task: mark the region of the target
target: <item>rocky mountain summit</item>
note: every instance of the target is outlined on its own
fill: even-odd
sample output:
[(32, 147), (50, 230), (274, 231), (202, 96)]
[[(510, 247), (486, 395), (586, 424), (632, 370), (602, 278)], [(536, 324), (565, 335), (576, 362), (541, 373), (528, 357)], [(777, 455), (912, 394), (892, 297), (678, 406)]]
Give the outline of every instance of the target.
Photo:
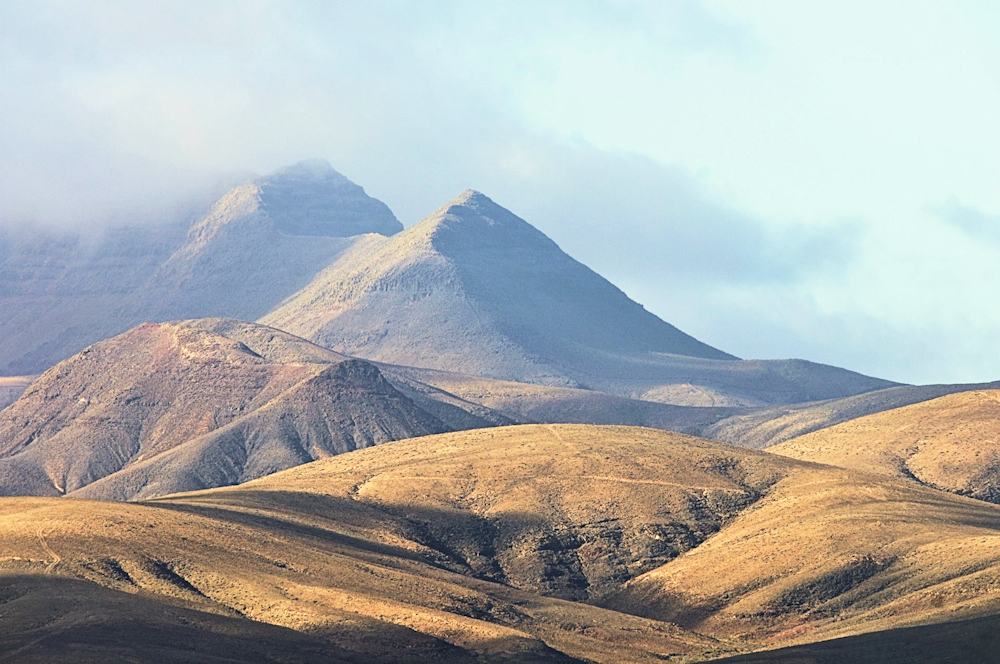
[(564, 253), (549, 237), (482, 194), (471, 190), (459, 195), (416, 225), (392, 237), (370, 236), (360, 240), (304, 288), (260, 320), (346, 354), (384, 362), (532, 383), (585, 388), (667, 403), (702, 406), (760, 406), (840, 397), (885, 387), (893, 384), (829, 366), (800, 361), (743, 361), (697, 340), (644, 309), (607, 280)]
[(90, 344), (123, 332), (146, 320), (160, 321), (209, 316), (231, 316), (251, 320), (261, 316), (305, 285), (362, 235), (372, 233), (394, 234), (403, 228), (390, 210), (322, 161), (307, 161), (233, 188), (207, 209), (197, 206), (180, 218), (163, 223), (107, 229), (94, 238), (71, 234), (41, 233), (0, 234), (0, 375), (39, 373)]
[(403, 230), (403, 226), (384, 203), (366, 195), (363, 189), (339, 173), (325, 160), (314, 159), (301, 162), (256, 181), (262, 209), (274, 223), (277, 230), (286, 235), (298, 236), (345, 237), (373, 233), (389, 236)]

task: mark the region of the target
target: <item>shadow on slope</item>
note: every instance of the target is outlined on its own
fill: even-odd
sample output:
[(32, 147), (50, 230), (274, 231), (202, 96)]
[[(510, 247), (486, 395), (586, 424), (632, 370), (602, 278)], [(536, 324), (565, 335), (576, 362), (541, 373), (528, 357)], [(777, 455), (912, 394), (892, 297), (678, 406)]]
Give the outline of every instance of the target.
[(1000, 616), (990, 616), (982, 618), (939, 624), (892, 629), (871, 633), (710, 661), (721, 664), (841, 664), (848, 662), (855, 664), (910, 664), (917, 662), (924, 664), (973, 664), (997, 661), (1000, 650)]
[[(166, 603), (154, 595), (113, 590), (86, 581), (39, 575), (0, 573), (0, 662), (46, 664), (57, 661), (78, 664), (133, 661), (169, 664), (220, 664), (238, 662), (250, 664), (360, 664), (366, 660), (359, 655), (342, 650), (325, 640), (290, 629), (233, 616), (225, 616)], [(452, 659), (456, 662), (471, 661), (460, 656)]]

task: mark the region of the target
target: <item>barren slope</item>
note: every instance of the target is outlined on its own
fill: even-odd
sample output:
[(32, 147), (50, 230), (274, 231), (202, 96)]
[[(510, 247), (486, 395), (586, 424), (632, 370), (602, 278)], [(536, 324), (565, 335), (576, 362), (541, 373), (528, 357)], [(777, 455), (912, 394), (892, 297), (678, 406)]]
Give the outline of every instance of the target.
[[(658, 661), (683, 655), (696, 659), (841, 635), (995, 614), (1000, 608), (1000, 508), (888, 478), (812, 464), (660, 431), (621, 427), (533, 425), (454, 433), (391, 443), (307, 464), (239, 486), (126, 505), (36, 498), (0, 500), (0, 586), (43, 582), (39, 576), (75, 578), (175, 606), (289, 627), (336, 644), (339, 652), (370, 661), (458, 661), (471, 655), (482, 661), (556, 661), (569, 656), (600, 662)], [(61, 630), (59, 622), (35, 611), (31, 639)], [(624, 613), (557, 598), (568, 597), (622, 609)]]
[(918, 386), (903, 385), (838, 399), (757, 409), (730, 414), (692, 432), (706, 438), (758, 449), (762, 449), (822, 429), (862, 417), (926, 401), (954, 393), (1000, 387), (1000, 383), (949, 384)]
[(1000, 616), (993, 615), (981, 618), (944, 623), (892, 629), (801, 645), (720, 659), (711, 661), (720, 664), (902, 664), (977, 664), (995, 661), (1000, 648)]
[(738, 417), (749, 411), (743, 408), (724, 407), (680, 406), (629, 398), (597, 391), (499, 380), (437, 370), (376, 363), (391, 380), (404, 378), (434, 387), (460, 398), (467, 403), (471, 402), (507, 415), (521, 423), (562, 423), (642, 426), (698, 435), (721, 420)]
[(365, 234), (383, 233), (390, 236), (403, 228), (384, 204), (367, 196), (361, 187), (348, 180), (323, 161), (303, 162), (256, 181), (234, 188), (216, 203), (206, 216), (191, 226), (186, 242), (163, 264), (136, 296), (136, 310), (152, 320), (222, 316), (251, 320), (259, 317), (301, 288)]
[(791, 457), (851, 468), (861, 469), (912, 480), (941, 489), (993, 502), (1000, 502), (1000, 390), (978, 390), (959, 393), (861, 418), (790, 440), (773, 447), (769, 451)]
[(651, 314), (603, 278), (563, 253), (548, 237), (481, 194), (468, 190), (416, 225), (390, 238), (369, 237), (353, 246), (302, 290), (260, 320), (341, 352), (378, 361), (531, 383), (590, 388), (625, 396), (682, 405), (767, 405), (830, 398), (886, 387), (892, 384), (836, 368), (799, 361), (742, 361), (699, 342)]
[(215, 202), (203, 201), (164, 223), (112, 228), (93, 238), (65, 233), (0, 233), (0, 374), (39, 373), (91, 344), (122, 332), (144, 321), (224, 315), (254, 320), (305, 285), (356, 240), (349, 238), (368, 233), (392, 234), (403, 228), (386, 207), (335, 171), (326, 162), (305, 162), (237, 187)]
[[(32, 384), (19, 400), (0, 413), (0, 492), (9, 495), (51, 495), (74, 494), (117, 500), (237, 483), (318, 458), (390, 440), (445, 431), (451, 428), (392, 387), (374, 366), (325, 351), (326, 358), (272, 360), (255, 352), (243, 343), (201, 328), (212, 324), (198, 321), (166, 324), (146, 324), (90, 348), (53, 368)], [(478, 427), (491, 424), (471, 413), (444, 404)]]

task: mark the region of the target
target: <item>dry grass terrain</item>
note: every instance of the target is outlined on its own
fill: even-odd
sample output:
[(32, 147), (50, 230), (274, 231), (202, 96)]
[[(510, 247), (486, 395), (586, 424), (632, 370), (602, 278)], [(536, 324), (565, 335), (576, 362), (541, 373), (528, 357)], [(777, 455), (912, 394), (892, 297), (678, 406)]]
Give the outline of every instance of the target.
[(865, 416), (922, 402), (958, 392), (999, 388), (1000, 383), (968, 384), (914, 386), (904, 385), (837, 399), (736, 412), (691, 433), (714, 440), (761, 449), (822, 429)]
[(717, 664), (891, 664), (978, 664), (996, 661), (1000, 646), (1000, 617), (989, 616), (982, 618), (905, 628), (892, 629), (797, 646), (713, 660)]
[[(120, 613), (46, 608), (60, 592), (94, 598), (95, 606), (135, 607), (137, 622), (161, 634), (184, 628), (193, 640), (219, 633), (272, 641), (260, 647), (277, 661), (307, 661), (315, 640), (296, 643), (289, 631), (253, 634), (267, 623), (334, 645), (336, 657), (350, 661), (568, 661), (573, 658), (598, 662), (693, 661), (744, 651), (997, 613), (1000, 598), (1000, 508), (887, 477), (813, 464), (657, 430), (575, 425), (530, 425), (453, 433), (395, 442), (296, 467), (240, 486), (126, 504), (51, 498), (7, 498), (0, 501), (0, 595), (22, 602), (17, 623), (0, 610), (4, 646), (44, 660), (39, 648), (62, 641), (109, 647), (99, 636)], [(251, 617), (253, 624), (227, 622)]]
[(922, 484), (992, 502), (1000, 502), (1000, 390), (977, 390), (959, 393), (861, 418), (790, 440), (773, 447), (769, 451), (790, 457), (906, 478)]

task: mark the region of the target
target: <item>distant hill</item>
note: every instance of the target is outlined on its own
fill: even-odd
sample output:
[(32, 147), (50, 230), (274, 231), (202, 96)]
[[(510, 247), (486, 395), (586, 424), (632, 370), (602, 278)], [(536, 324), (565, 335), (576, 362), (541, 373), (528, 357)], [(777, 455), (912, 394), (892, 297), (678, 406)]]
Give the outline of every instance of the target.
[(523, 382), (590, 389), (666, 403), (703, 406), (759, 406), (834, 398), (892, 386), (890, 382), (827, 366), (801, 361), (741, 361), (693, 338), (651, 314), (602, 277), (565, 254), (545, 235), (480, 193), (467, 190), (418, 224), (390, 238), (371, 236), (355, 244), (305, 288), (260, 320), (343, 353), (378, 361)]
[[(692, 661), (847, 636), (875, 648), (899, 638), (898, 629), (925, 626), (925, 661), (947, 661), (940, 654), (960, 652), (941, 635), (977, 635), (975, 624), (954, 622), (998, 615), (1000, 508), (886, 476), (814, 464), (647, 428), (531, 425), (458, 432), (394, 442), (310, 463), (238, 486), (127, 504), (48, 498), (0, 498), (0, 561), (5, 607), (0, 644), (24, 661), (112, 662), (139, 648), (160, 648), (156, 661), (197, 661), (188, 644), (199, 643), (211, 654), (231, 643), (233, 654), (270, 653), (270, 661), (311, 662), (326, 643), (331, 661), (450, 662), (621, 662)], [(145, 640), (108, 638), (125, 630)], [(807, 656), (822, 651), (815, 643), (799, 650)]]
[(761, 449), (822, 429), (869, 415), (927, 401), (950, 394), (975, 390), (1000, 389), (1000, 382), (979, 384), (903, 385), (837, 399), (739, 411), (734, 411), (690, 432), (714, 440)]
[(737, 418), (757, 410), (734, 407), (716, 407), (682, 406), (629, 398), (597, 391), (499, 380), (431, 369), (426, 369), (381, 363), (375, 363), (394, 381), (402, 377), (434, 387), (460, 398), (465, 402), (475, 403), (508, 416), (520, 423), (561, 423), (642, 426), (696, 435), (715, 426), (718, 422)]
[(482, 427), (511, 421), (474, 404), (463, 410), (461, 400), (429, 388), (417, 396), (424, 408), (393, 387), (374, 365), (313, 347), (299, 353), (282, 342), (283, 332), (261, 329), (245, 334), (261, 351), (211, 330), (241, 327), (237, 321), (214, 320), (144, 325), (93, 346), (54, 367), (33, 383), (15, 403), (0, 413), (0, 495), (66, 495), (121, 500), (238, 483), (319, 458), (391, 440), (470, 427)]
[(856, 419), (771, 446), (768, 451), (794, 458), (883, 474), (908, 479), (925, 485), (1000, 504), (1000, 389), (962, 392)]
[(350, 238), (369, 233), (395, 233), (403, 228), (387, 207), (321, 161), (308, 161), (234, 188), (213, 204), (198, 204), (177, 219), (165, 223), (108, 229), (93, 237), (54, 232), (0, 233), (0, 375), (40, 373), (90, 344), (122, 332), (142, 322), (209, 316), (259, 317), (305, 285), (356, 240)]

